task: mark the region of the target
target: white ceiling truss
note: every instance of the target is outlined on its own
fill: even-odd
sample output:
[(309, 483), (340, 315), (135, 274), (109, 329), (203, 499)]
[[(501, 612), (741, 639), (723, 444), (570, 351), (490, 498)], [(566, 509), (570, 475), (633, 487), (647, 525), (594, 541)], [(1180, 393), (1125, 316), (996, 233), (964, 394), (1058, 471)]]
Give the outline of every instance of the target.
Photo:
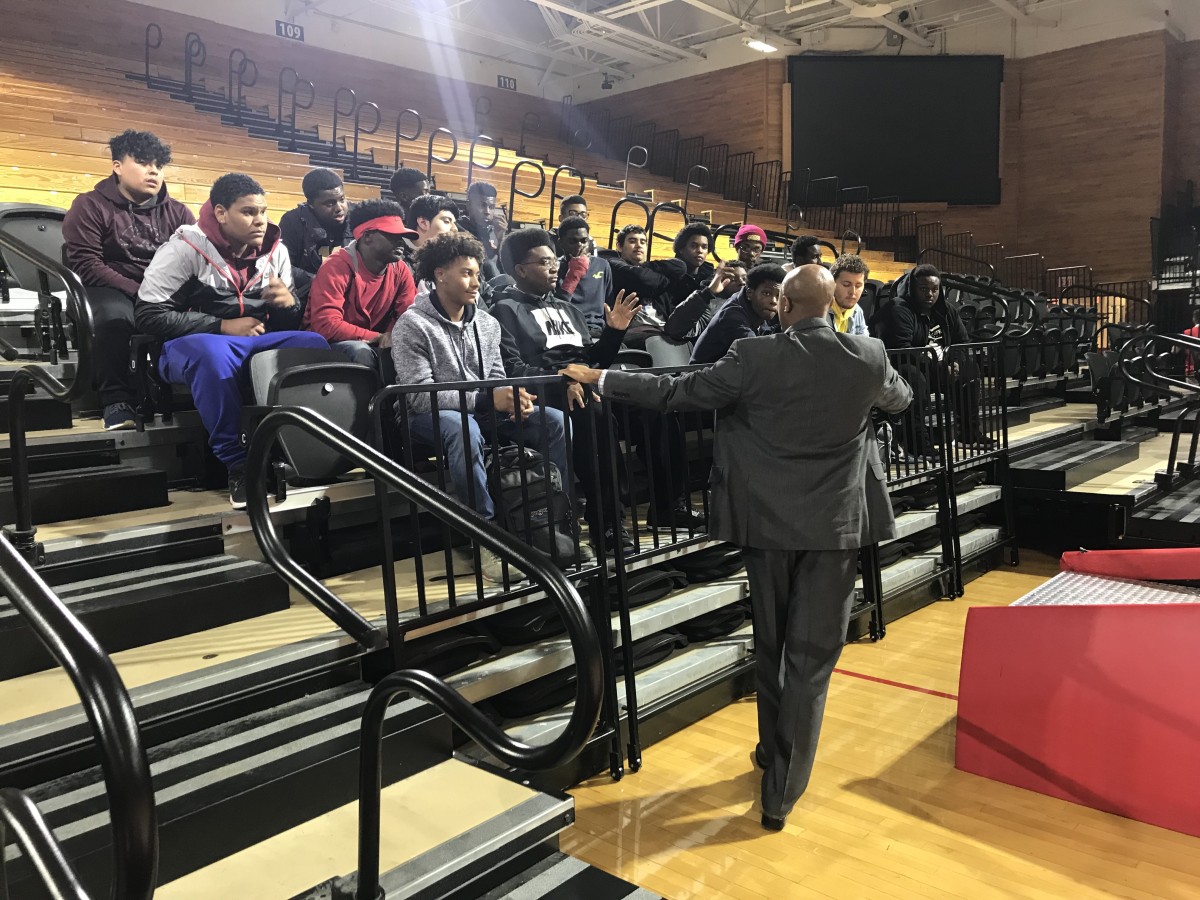
[(812, 32), (843, 28), (872, 29), (882, 36), (890, 31), (914, 47), (933, 48), (938, 34), (987, 22), (1010, 22), (1016, 25), (1051, 26), (1059, 22), (1062, 8), (1091, 0), (807, 0), (300, 0), (299, 5), (312, 15), (348, 21), (524, 65), (542, 71), (542, 80), (554, 74), (572, 76), (603, 71), (616, 78), (672, 63), (706, 59), (713, 42), (738, 36), (766, 41), (786, 55), (808, 47)]

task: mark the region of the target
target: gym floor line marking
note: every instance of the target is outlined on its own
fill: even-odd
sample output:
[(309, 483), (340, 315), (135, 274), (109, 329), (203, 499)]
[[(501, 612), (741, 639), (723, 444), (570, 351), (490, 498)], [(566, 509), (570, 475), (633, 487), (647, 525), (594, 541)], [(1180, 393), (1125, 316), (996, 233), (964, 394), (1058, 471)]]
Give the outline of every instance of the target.
[(958, 700), (958, 696), (954, 694), (878, 677), (839, 668), (835, 668), (834, 673), (907, 690), (956, 701)]

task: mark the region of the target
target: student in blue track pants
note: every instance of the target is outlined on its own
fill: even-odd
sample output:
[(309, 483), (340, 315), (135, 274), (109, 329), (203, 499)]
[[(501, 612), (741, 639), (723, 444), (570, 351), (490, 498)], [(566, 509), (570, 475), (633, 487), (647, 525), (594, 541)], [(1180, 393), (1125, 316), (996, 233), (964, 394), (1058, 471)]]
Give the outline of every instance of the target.
[(303, 311), (292, 292), (291, 266), (277, 226), (268, 222), (266, 200), (262, 187), (246, 174), (232, 173), (217, 179), (201, 211), (198, 226), (182, 226), (156, 253), (144, 275), (134, 316), (139, 330), (165, 340), (159, 366), (166, 380), (189, 386), (215, 455), (228, 468), (231, 505), (235, 508), (245, 508), (245, 450), (239, 442), (243, 390), (247, 382), (247, 361), (257, 352), (282, 348), (329, 349), (326, 340), (317, 334), (299, 331)]

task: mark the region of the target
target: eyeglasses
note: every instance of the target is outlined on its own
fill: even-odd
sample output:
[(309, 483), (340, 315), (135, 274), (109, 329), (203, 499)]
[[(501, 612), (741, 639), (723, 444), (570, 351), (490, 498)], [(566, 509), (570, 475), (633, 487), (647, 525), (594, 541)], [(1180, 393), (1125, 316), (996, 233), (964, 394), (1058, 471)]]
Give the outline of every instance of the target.
[(543, 257), (538, 259), (522, 261), (521, 265), (530, 266), (537, 266), (549, 269), (558, 267), (558, 259), (555, 257)]

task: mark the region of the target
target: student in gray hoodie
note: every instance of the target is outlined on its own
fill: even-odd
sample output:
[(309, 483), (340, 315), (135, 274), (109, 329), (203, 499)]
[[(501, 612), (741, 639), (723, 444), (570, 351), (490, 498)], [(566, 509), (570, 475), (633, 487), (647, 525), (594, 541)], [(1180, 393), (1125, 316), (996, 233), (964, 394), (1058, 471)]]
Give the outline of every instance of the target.
[[(429, 287), (428, 293), (420, 292), (413, 306), (395, 322), (392, 333), (392, 350), (397, 383), (409, 385), (501, 379), (507, 378), (500, 351), (501, 327), (493, 317), (477, 305), (484, 252), (481, 243), (468, 234), (445, 234), (420, 247), (413, 262), (418, 280)], [(484, 463), (485, 438), (479, 419), (488, 424), (493, 408), (498, 416), (497, 437), (506, 440), (516, 437), (519, 417), (524, 444), (535, 449), (547, 447), (550, 459), (565, 477), (567, 470), (564, 413), (552, 407), (536, 408), (535, 398), (524, 389), (499, 388), (460, 395), (459, 391), (437, 391), (438, 422), (434, 423), (431, 392), (409, 393), (407, 415), (412, 436), (425, 444), (441, 443), (457, 499), (487, 520), (496, 517)], [(503, 582), (502, 563), (490, 550), (480, 547), (481, 573), (490, 581)], [(472, 414), (466, 418), (470, 447), (464, 443), (462, 409)]]

